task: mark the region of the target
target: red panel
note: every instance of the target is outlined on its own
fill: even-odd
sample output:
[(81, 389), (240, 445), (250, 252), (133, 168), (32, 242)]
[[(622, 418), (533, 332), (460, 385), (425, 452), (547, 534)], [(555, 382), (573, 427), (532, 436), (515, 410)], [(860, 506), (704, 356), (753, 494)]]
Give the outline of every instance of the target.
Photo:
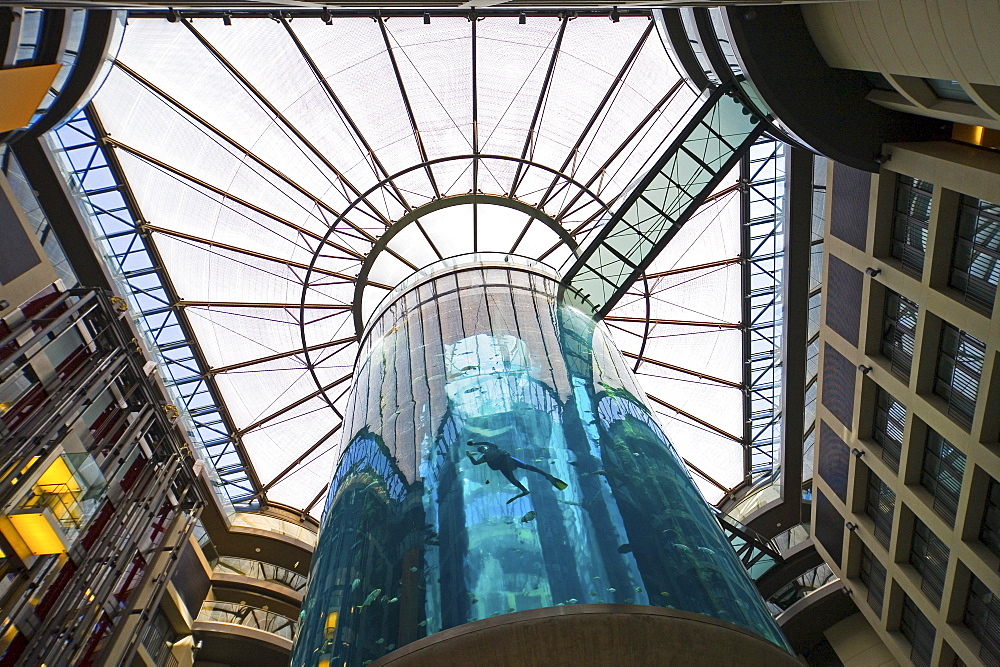
[(31, 319), (59, 298), (60, 292), (56, 289), (55, 285), (49, 285), (20, 306), (19, 308), (26, 319)]
[(146, 562), (143, 556), (138, 551), (135, 555), (129, 568), (119, 585), (114, 595), (115, 600), (119, 603), (120, 607), (124, 607), (127, 601), (139, 583), (142, 574), (146, 566)]
[(121, 488), (126, 492), (130, 490), (134, 485), (147, 462), (146, 458), (143, 454), (139, 454), (133, 463), (123, 477), (120, 483)]
[(103, 613), (98, 623), (93, 630), (87, 643), (85, 651), (77, 665), (83, 667), (97, 664), (96, 660), (104, 646), (112, 628), (113, 624), (110, 618), (106, 613)]
[(80, 543), (84, 550), (88, 550), (92, 547), (110, 520), (114, 513), (114, 508), (110, 502), (106, 502), (91, 523)]
[[(12, 341), (0, 348), (0, 362), (11, 356), (20, 347), (16, 341)], [(12, 332), (8, 325), (2, 320), (0, 320), (0, 340), (10, 335)]]
[(17, 634), (0, 657), (0, 667), (12, 667), (20, 664), (19, 659), (28, 645), (28, 640), (22, 633)]
[(67, 560), (59, 574), (48, 588), (44, 596), (34, 610), (35, 615), (40, 619), (44, 619), (64, 591), (77, 568), (76, 564), (71, 560)]
[(81, 344), (56, 366), (56, 374), (60, 379), (65, 380), (74, 374), (87, 359), (91, 354), (87, 347)]
[(27, 392), (5, 413), (0, 418), (12, 431), (29, 419), (38, 407), (44, 403), (48, 395), (47, 391), (38, 383)]

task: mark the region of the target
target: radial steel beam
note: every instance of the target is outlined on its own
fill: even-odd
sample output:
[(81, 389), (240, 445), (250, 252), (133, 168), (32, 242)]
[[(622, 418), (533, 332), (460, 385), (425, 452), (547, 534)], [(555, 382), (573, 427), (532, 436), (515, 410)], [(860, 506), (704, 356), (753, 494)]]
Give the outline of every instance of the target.
[(739, 389), (743, 389), (743, 384), (691, 370), (686, 368), (674, 365), (629, 352), (622, 351), (623, 356), (671, 370), (690, 375), (726, 386)]
[[(260, 207), (238, 197), (223, 189), (209, 183), (173, 166), (109, 136), (104, 136), (103, 140), (105, 144), (121, 149), (134, 156), (162, 170), (179, 177), (211, 192), (221, 197), (225, 200), (230, 200), (269, 219), (317, 241), (326, 242), (330, 245), (342, 250), (343, 248), (327, 241), (319, 234), (278, 216), (264, 208)], [(359, 255), (354, 251), (346, 251), (355, 256)]]
[[(558, 171), (565, 174), (569, 166), (578, 157), (577, 153), (594, 125), (598, 120), (617, 89), (634, 63), (654, 28), (654, 24), (651, 20), (615, 78), (609, 87), (605, 95), (578, 137)], [(539, 201), (538, 207), (542, 209), (549, 199), (558, 182), (556, 177), (550, 184), (544, 194)]]
[[(374, 148), (369, 143), (333, 89), (326, 77), (324, 77), (317, 64), (292, 28), (287, 17), (281, 16), (280, 21), (316, 80), (324, 90), (331, 102), (335, 106), (345, 123), (352, 132), (356, 141), (368, 156), (377, 178), (385, 178), (390, 174), (379, 159)], [(393, 182), (392, 187), (394, 195), (399, 202), (407, 211), (412, 210), (399, 188)]]
[[(232, 364), (213, 368), (208, 371), (207, 375), (217, 375), (259, 364), (295, 356), (304, 352), (302, 348), (287, 351)], [(332, 347), (342, 346), (357, 340), (355, 336), (348, 337), (320, 344), (309, 346), (307, 351), (315, 351)]]
[(306, 458), (342, 429), (343, 422), (340, 422), (314, 443), (304, 450), (300, 455), (263, 487), (261, 493), (265, 493), (283, 479), (305, 461)]
[(701, 270), (726, 266), (742, 262), (742, 257), (735, 257), (691, 266), (678, 269), (674, 269), (645, 274), (646, 279), (653, 279), (675, 275)]
[(604, 318), (679, 230), (696, 212), (763, 131), (764, 125), (743, 106), (730, 88), (718, 88), (712, 92), (694, 116), (646, 176), (642, 179), (583, 252), (564, 278), (564, 285), (587, 301), (592, 308), (596, 319)]
[(293, 309), (297, 310), (301, 308), (323, 310), (348, 310), (352, 309), (352, 304), (310, 304), (292, 303), (239, 302), (179, 300), (172, 305), (179, 307), (203, 307), (265, 309)]
[[(305, 270), (311, 270), (316, 273), (337, 278), (352, 283), (356, 280), (356, 276), (310, 266), (302, 263), (228, 244), (190, 234), (168, 229), (153, 225), (146, 224), (141, 227), (147, 231), (206, 245), (215, 248), (219, 248), (231, 252), (248, 256), (282, 265)], [(368, 284), (376, 285), (385, 289), (392, 289), (391, 286), (369, 282)]]
[(352, 379), (354, 373), (349, 373), (287, 405), (280, 409), (239, 430), (237, 434), (241, 436), (285, 414), (295, 408), (323, 394), (327, 391), (339, 385)]
[[(116, 60), (114, 65), (136, 81), (175, 108), (266, 170), (334, 217), (339, 216), (338, 212), (309, 191), (295, 180), (289, 177), (252, 151), (244, 146), (154, 84), (124, 64)], [(152, 158), (109, 137), (104, 140), (152, 162)], [(363, 259), (363, 255), (349, 248), (328, 241), (328, 244), (358, 259)], [(345, 219), (345, 223), (373, 242), (374, 238), (367, 232)], [(165, 167), (183, 177), (188, 178), (188, 175), (165, 164)], [(242, 202), (225, 191), (224, 197)], [(308, 230), (301, 230), (304, 234), (312, 236), (314, 234)], [(265, 212), (264, 215), (271, 217), (270, 213)], [(195, 182), (210, 187), (200, 181)]]
[[(680, 78), (636, 126), (594, 173), (586, 183), (587, 188), (592, 187), (595, 181), (599, 179), (628, 146), (655, 117), (659, 114), (662, 109), (686, 83), (685, 78)], [(579, 192), (570, 199), (554, 217), (561, 220), (572, 213), (571, 207), (579, 200), (583, 193)], [(597, 188), (598, 194), (601, 188)]]
[(303, 514), (306, 514), (325, 496), (329, 489), (329, 483), (327, 483), (307, 506), (303, 509)]
[[(345, 189), (353, 193), (353, 197), (359, 197), (362, 193), (333, 164), (293, 123), (238, 70), (194, 27), (189, 19), (182, 17), (181, 22), (192, 34), (216, 59), (230, 74), (280, 121), (309, 151), (316, 158), (335, 175)], [(377, 207), (366, 201), (365, 203), (372, 216), (388, 227), (389, 221)], [(345, 190), (343, 194), (348, 201), (352, 198)]]
[(708, 321), (692, 321), (654, 318), (623, 316), (607, 316), (603, 319), (608, 322), (619, 322), (642, 323), (676, 325), (700, 327), (726, 329), (738, 329), (742, 327), (741, 323), (714, 322)]
[(412, 107), (410, 102), (384, 21), (381, 15), (378, 15), (377, 20), (387, 52), (410, 124), (421, 160), (425, 165), (425, 171), (434, 192), (436, 198), (440, 198), (441, 194), (430, 166), (428, 157)]
[(673, 405), (651, 394), (647, 393), (647, 397), (654, 402), (675, 412), (706, 428), (735, 442), (741, 443), (743, 439), (724, 430)]
[(537, 123), (544, 107), (553, 73), (555, 69), (568, 21), (563, 15), (550, 60), (539, 93), (538, 99), (526, 135), (520, 158), (522, 162), (518, 163), (508, 196), (513, 198), (518, 187), (524, 163), (528, 158), (533, 142)]

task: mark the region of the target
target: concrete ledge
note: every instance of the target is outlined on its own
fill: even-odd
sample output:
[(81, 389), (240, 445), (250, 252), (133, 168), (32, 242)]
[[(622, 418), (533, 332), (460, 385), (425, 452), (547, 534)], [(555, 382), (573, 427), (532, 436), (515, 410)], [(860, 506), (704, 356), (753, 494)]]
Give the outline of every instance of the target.
[(196, 620), (193, 624), (193, 634), (209, 641), (248, 643), (258, 644), (257, 649), (267, 649), (272, 648), (287, 657), (290, 653), (293, 641), (259, 629), (224, 622), (204, 621)]
[(777, 646), (737, 626), (694, 613), (648, 606), (611, 604), (551, 607), (502, 615), (449, 629), (409, 644), (376, 661), (373, 666), (413, 667), (428, 665), (488, 664), (492, 667), (523, 667), (529, 665), (605, 666), (610, 665), (662, 665), (720, 667), (789, 667), (802, 665), (798, 660)]

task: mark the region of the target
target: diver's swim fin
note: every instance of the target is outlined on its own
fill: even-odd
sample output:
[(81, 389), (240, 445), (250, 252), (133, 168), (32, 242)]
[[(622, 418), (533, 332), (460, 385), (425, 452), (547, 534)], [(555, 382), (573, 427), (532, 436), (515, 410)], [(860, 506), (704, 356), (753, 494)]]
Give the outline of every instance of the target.
[(516, 500), (529, 494), (530, 492), (526, 490), (514, 496), (509, 499), (506, 504), (510, 504), (514, 502)]
[(550, 480), (553, 485), (559, 490), (564, 490), (568, 487), (567, 483), (557, 478), (553, 477)]

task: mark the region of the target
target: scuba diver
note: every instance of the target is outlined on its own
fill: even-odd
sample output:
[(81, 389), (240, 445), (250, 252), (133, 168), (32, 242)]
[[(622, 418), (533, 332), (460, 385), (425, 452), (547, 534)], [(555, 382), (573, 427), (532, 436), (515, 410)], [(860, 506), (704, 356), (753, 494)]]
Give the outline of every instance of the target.
[(507, 505), (531, 492), (515, 477), (514, 472), (519, 468), (538, 473), (545, 477), (555, 487), (560, 490), (565, 490), (569, 484), (534, 466), (521, 461), (491, 442), (476, 442), (469, 440), (467, 444), (470, 448), (475, 446), (481, 455), (478, 460), (470, 451), (465, 453), (474, 465), (487, 464), (490, 469), (500, 471), (511, 484), (522, 491), (508, 500)]

